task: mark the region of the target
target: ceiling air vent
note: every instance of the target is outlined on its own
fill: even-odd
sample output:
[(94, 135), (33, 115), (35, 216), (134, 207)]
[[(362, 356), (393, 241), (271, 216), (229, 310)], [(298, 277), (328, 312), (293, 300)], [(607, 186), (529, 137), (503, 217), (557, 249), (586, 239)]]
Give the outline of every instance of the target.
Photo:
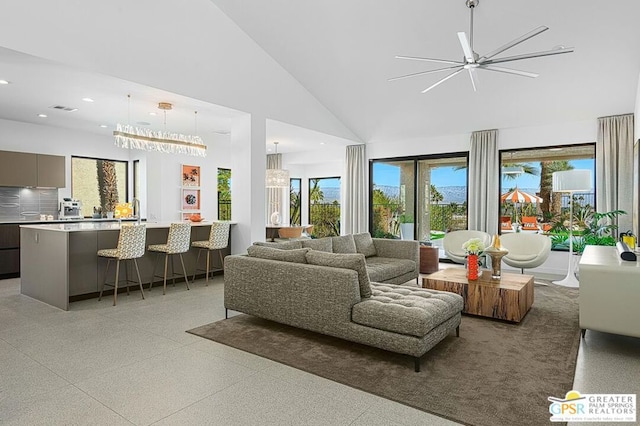
[(78, 110), (78, 108), (74, 108), (61, 105), (53, 105), (48, 108), (64, 111), (69, 112), (73, 112)]

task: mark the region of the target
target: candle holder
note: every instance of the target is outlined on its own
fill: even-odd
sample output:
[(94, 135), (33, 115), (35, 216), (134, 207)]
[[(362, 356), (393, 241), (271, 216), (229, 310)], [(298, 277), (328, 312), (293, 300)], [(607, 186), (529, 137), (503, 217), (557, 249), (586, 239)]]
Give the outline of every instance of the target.
[(494, 241), (492, 245), (483, 252), (491, 258), (492, 273), (491, 278), (494, 280), (501, 280), (501, 267), (502, 257), (508, 254), (508, 250), (500, 246), (500, 241), (498, 235), (494, 236)]
[(491, 278), (495, 280), (500, 280), (501, 276), (501, 267), (502, 257), (509, 253), (504, 249), (500, 250), (494, 251), (484, 251), (489, 255), (491, 259), (492, 273)]

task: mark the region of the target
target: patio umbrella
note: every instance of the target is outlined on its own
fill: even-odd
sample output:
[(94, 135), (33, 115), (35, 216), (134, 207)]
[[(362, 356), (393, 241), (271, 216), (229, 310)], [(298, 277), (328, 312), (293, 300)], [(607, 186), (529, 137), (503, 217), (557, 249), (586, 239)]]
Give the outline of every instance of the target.
[(516, 221), (518, 220), (517, 215), (517, 203), (542, 203), (542, 198), (538, 196), (530, 194), (526, 192), (522, 191), (516, 186), (516, 188), (502, 195), (501, 196), (501, 202), (511, 201), (516, 205)]
[(520, 190), (516, 186), (516, 188), (502, 195), (501, 196), (501, 202), (510, 201), (514, 203), (540, 203), (543, 201), (541, 197), (534, 195), (528, 193)]

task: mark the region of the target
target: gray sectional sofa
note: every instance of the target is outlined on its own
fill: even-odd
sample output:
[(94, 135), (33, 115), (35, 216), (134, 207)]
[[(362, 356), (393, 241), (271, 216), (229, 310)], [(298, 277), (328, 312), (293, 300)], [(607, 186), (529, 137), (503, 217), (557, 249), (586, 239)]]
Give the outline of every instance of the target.
[(258, 242), (253, 244), (283, 249), (295, 249), (308, 248), (319, 251), (342, 254), (352, 254), (359, 253), (364, 255), (368, 274), (371, 281), (383, 283), (402, 284), (418, 278), (419, 272), (419, 243), (415, 241), (371, 238), (369, 233), (349, 235), (335, 237), (328, 237), (317, 239), (293, 240), (286, 242)]
[[(455, 330), (458, 335), (464, 299), (456, 294), (394, 284), (406, 282), (417, 277), (418, 261), (418, 243), (414, 241), (384, 240), (373, 239), (367, 234), (331, 238), (332, 251), (327, 251), (329, 242), (318, 240), (307, 240), (316, 247), (301, 247), (303, 242), (298, 241), (265, 246), (256, 244), (248, 248), (248, 254), (227, 256), (224, 263), (225, 298), (225, 310), (232, 310), (414, 357), (416, 371), (420, 371), (421, 356)], [(356, 253), (343, 253), (346, 246), (351, 250), (351, 241), (360, 241), (356, 248)], [(374, 282), (372, 278), (385, 279), (388, 283)]]

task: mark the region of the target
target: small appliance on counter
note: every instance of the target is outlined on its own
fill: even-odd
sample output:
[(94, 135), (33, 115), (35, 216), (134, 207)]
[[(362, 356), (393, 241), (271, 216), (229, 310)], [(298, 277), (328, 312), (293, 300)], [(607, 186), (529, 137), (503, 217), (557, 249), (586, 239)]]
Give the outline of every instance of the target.
[(70, 198), (64, 198), (60, 204), (59, 217), (60, 220), (74, 220), (83, 219), (81, 212), (82, 203), (78, 200), (74, 200)]

